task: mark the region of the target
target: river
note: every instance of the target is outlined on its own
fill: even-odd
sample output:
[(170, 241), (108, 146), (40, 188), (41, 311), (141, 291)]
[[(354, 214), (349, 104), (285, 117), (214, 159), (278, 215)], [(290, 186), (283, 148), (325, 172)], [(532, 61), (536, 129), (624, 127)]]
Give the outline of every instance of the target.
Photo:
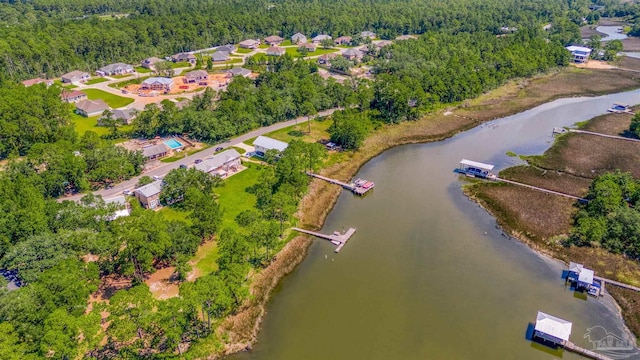
[(592, 347), (584, 335), (590, 327), (598, 325), (617, 335), (627, 334), (610, 296), (601, 299), (581, 297), (566, 289), (560, 277), (564, 264), (539, 255), (523, 244), (507, 237), (498, 229), (494, 218), (462, 194), (461, 187), (467, 181), (452, 172), (462, 158), (496, 164), (499, 170), (519, 162), (504, 153), (509, 150), (522, 154), (541, 154), (552, 142), (551, 131), (554, 126), (570, 125), (604, 113), (613, 102), (640, 103), (640, 90), (600, 97), (561, 99), (513, 116), (490, 122), (441, 142), (396, 147), (369, 161), (356, 175), (377, 182), (374, 191), (362, 199), (343, 191), (322, 230), (327, 233), (355, 226), (358, 231), (338, 255), (333, 253), (334, 246), (323, 240), (315, 240), (302, 264), (278, 286), (268, 307), (259, 338), (252, 351), (233, 355), (233, 359), (287, 360), (300, 359), (517, 359), (581, 359), (578, 355), (554, 351), (526, 340), (525, 332), (539, 310), (573, 322), (572, 341), (587, 348)]
[(598, 26), (595, 30), (606, 35), (602, 37), (602, 41), (618, 40), (622, 40), (628, 37), (626, 34), (621, 32), (624, 26)]

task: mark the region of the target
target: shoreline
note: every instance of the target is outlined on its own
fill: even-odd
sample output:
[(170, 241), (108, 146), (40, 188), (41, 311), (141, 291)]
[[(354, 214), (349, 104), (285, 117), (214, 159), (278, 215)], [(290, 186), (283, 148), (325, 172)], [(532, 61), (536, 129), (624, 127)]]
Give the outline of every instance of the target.
[[(622, 84), (612, 80), (612, 85), (600, 83), (601, 88), (597, 89), (581, 84), (575, 84), (575, 88), (564, 89), (548, 82), (565, 80), (557, 77), (575, 77), (583, 81), (585, 76), (601, 76), (605, 73), (617, 72), (617, 76), (624, 77), (624, 71), (616, 70), (591, 70), (587, 71), (566, 68), (545, 74), (528, 79), (516, 79), (475, 99), (470, 99), (459, 105), (425, 116), (415, 121), (406, 121), (399, 124), (383, 126), (369, 135), (360, 149), (352, 153), (348, 160), (334, 164), (321, 170), (322, 175), (345, 181), (353, 177), (363, 165), (385, 151), (397, 146), (403, 145), (441, 141), (473, 128), (485, 122), (512, 115), (561, 98), (584, 96), (594, 96), (631, 90), (640, 88), (640, 80), (634, 79), (633, 83)], [(223, 320), (223, 325), (215, 332), (222, 337), (227, 335), (229, 341), (220, 352), (210, 355), (207, 359), (214, 359), (250, 349), (257, 340), (262, 320), (272, 291), (286, 275), (293, 271), (304, 259), (313, 240), (308, 236), (298, 236), (293, 239), (276, 255), (276, 259), (256, 276), (250, 287), (251, 297), (238, 313)], [(343, 189), (314, 178), (310, 183), (308, 192), (301, 201), (297, 211), (299, 226), (315, 230), (320, 229), (337, 201)], [(547, 85), (559, 92), (536, 93), (536, 85), (543, 90)], [(503, 101), (511, 102), (511, 106), (501, 107)], [(527, 242), (522, 242), (535, 251), (540, 251)], [(531, 91), (532, 93), (521, 97), (521, 91)], [(593, 83), (593, 80), (587, 80), (584, 84)]]

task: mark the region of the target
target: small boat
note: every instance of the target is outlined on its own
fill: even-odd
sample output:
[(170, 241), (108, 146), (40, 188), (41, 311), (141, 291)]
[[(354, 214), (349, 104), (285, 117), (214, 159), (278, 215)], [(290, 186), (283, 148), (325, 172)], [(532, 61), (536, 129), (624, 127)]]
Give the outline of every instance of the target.
[(608, 112), (617, 113), (629, 112), (629, 107), (631, 107), (627, 104), (618, 103), (614, 103), (611, 108), (607, 109)]

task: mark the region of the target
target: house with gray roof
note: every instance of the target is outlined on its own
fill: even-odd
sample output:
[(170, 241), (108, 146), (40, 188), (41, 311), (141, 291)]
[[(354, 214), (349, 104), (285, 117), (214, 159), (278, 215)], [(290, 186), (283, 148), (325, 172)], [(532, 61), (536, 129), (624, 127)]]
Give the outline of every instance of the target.
[(271, 46), (276, 46), (280, 45), (283, 41), (284, 39), (281, 37), (276, 35), (272, 35), (265, 38), (264, 41), (267, 44)]
[(184, 79), (183, 78), (184, 83), (195, 83), (204, 82), (208, 81), (208, 72), (204, 70), (195, 70), (189, 72), (185, 74)]
[(362, 57), (362, 53), (359, 51), (355, 49), (351, 48), (342, 53), (342, 56), (346, 59), (352, 61), (357, 61)]
[(76, 90), (69, 90), (63, 89), (60, 95), (62, 101), (69, 103), (77, 103), (80, 101), (88, 99), (86, 93)]
[(122, 63), (113, 63), (115, 64), (110, 64), (100, 68), (95, 73), (100, 76), (105, 76), (120, 75), (133, 73), (135, 71), (133, 66), (128, 64)]
[(235, 149), (229, 149), (215, 155), (210, 158), (205, 160), (200, 163), (195, 165), (195, 168), (200, 171), (213, 175), (219, 176), (223, 178), (229, 176), (229, 172), (236, 172), (241, 164), (240, 155)]
[(350, 36), (340, 36), (334, 40), (334, 43), (337, 45), (347, 45), (351, 43), (352, 39), (352, 37)]
[(332, 39), (332, 37), (328, 35), (324, 34), (320, 34), (316, 36), (312, 39), (313, 44), (314, 43), (320, 43), (324, 40), (328, 39)]
[(167, 155), (169, 155), (168, 154), (170, 150), (164, 143), (160, 142), (158, 144), (146, 147), (142, 149), (143, 155), (146, 159), (151, 160), (163, 157)]
[(213, 62), (223, 62), (228, 60), (230, 55), (229, 52), (219, 50), (212, 54), (211, 58)]
[(253, 141), (253, 145), (255, 148), (257, 156), (264, 156), (268, 150), (276, 150), (280, 152), (284, 151), (288, 147), (287, 143), (269, 137), (263, 136), (259, 136)]
[[(131, 124), (133, 120), (138, 114), (138, 110), (131, 108), (127, 108), (125, 109), (118, 109), (112, 110), (112, 118), (117, 121), (125, 125)], [(98, 119), (98, 126), (104, 126), (104, 121), (105, 117), (103, 116)]]
[(247, 77), (252, 73), (251, 70), (245, 68), (239, 67), (235, 67), (237, 68), (233, 68), (227, 71), (227, 75), (230, 77), (238, 76)]
[(187, 62), (191, 64), (191, 65), (195, 65), (196, 63), (196, 59), (195, 55), (188, 53), (185, 52), (181, 53), (175, 54), (171, 56), (171, 61), (175, 63), (182, 62)]
[(266, 51), (266, 55), (271, 56), (280, 56), (284, 55), (286, 51), (284, 48), (276, 46), (271, 46), (273, 47), (269, 47)]
[(253, 49), (257, 49), (260, 44), (260, 40), (248, 39), (239, 43), (240, 48)]
[(61, 76), (61, 79), (62, 83), (66, 83), (77, 84), (83, 83), (90, 79), (90, 74), (86, 72), (80, 71), (73, 71), (68, 73)]
[(155, 70), (155, 64), (159, 62), (166, 61), (157, 57), (151, 57), (146, 59), (145, 59), (141, 62), (141, 66), (148, 69)]
[(364, 31), (360, 33), (360, 37), (363, 38), (368, 38), (372, 39), (372, 40), (376, 38), (376, 34), (374, 32), (370, 31)]
[(238, 48), (234, 45), (232, 44), (228, 44), (226, 45), (218, 46), (216, 49), (216, 51), (224, 51), (228, 53), (232, 53), (236, 51), (237, 49)]
[(291, 40), (292, 44), (298, 44), (307, 43), (307, 37), (303, 34), (298, 32), (291, 37)]
[(152, 183), (143, 186), (134, 190), (134, 196), (139, 200), (143, 207), (150, 209), (154, 209), (160, 205), (159, 196), (161, 192), (162, 188), (162, 182), (163, 181), (159, 180)]
[(79, 101), (76, 105), (76, 113), (82, 116), (86, 117), (90, 117), (100, 115), (106, 110), (108, 110), (111, 108), (103, 101), (98, 99), (96, 100), (85, 100)]
[(140, 89), (145, 90), (151, 90), (169, 92), (174, 85), (173, 79), (164, 77), (149, 77), (142, 82)]

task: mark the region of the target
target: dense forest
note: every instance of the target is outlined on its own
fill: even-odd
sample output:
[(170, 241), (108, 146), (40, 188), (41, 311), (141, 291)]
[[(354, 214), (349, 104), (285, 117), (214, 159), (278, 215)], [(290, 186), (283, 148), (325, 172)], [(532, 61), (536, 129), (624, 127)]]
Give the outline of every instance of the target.
[[(335, 36), (356, 34), (364, 30), (372, 30), (382, 38), (393, 38), (398, 35), (411, 33), (418, 34), (435, 31), (451, 34), (485, 32), (500, 34), (502, 26), (519, 27), (535, 27), (551, 21), (562, 33), (569, 25), (566, 14), (576, 14), (570, 18), (577, 22), (588, 14), (588, 1), (557, 1), (507, 0), (503, 1), (459, 0), (426, 3), (416, 0), (382, 1), (349, 0), (340, 2), (324, 0), (314, 1), (218, 0), (214, 1), (202, 0), (189, 1), (173, 0), (100, 1), (96, 0), (72, 1), (9, 1), (0, 1), (0, 71), (15, 79), (22, 79), (44, 75), (53, 77), (74, 69), (92, 70), (109, 63), (120, 61), (136, 63), (149, 56), (165, 56), (179, 52), (238, 42), (244, 39), (279, 34), (286, 38), (299, 31), (309, 35), (327, 33)], [(573, 36), (563, 40), (567, 42), (578, 39), (576, 30)], [(128, 14), (116, 19), (112, 14)]]

